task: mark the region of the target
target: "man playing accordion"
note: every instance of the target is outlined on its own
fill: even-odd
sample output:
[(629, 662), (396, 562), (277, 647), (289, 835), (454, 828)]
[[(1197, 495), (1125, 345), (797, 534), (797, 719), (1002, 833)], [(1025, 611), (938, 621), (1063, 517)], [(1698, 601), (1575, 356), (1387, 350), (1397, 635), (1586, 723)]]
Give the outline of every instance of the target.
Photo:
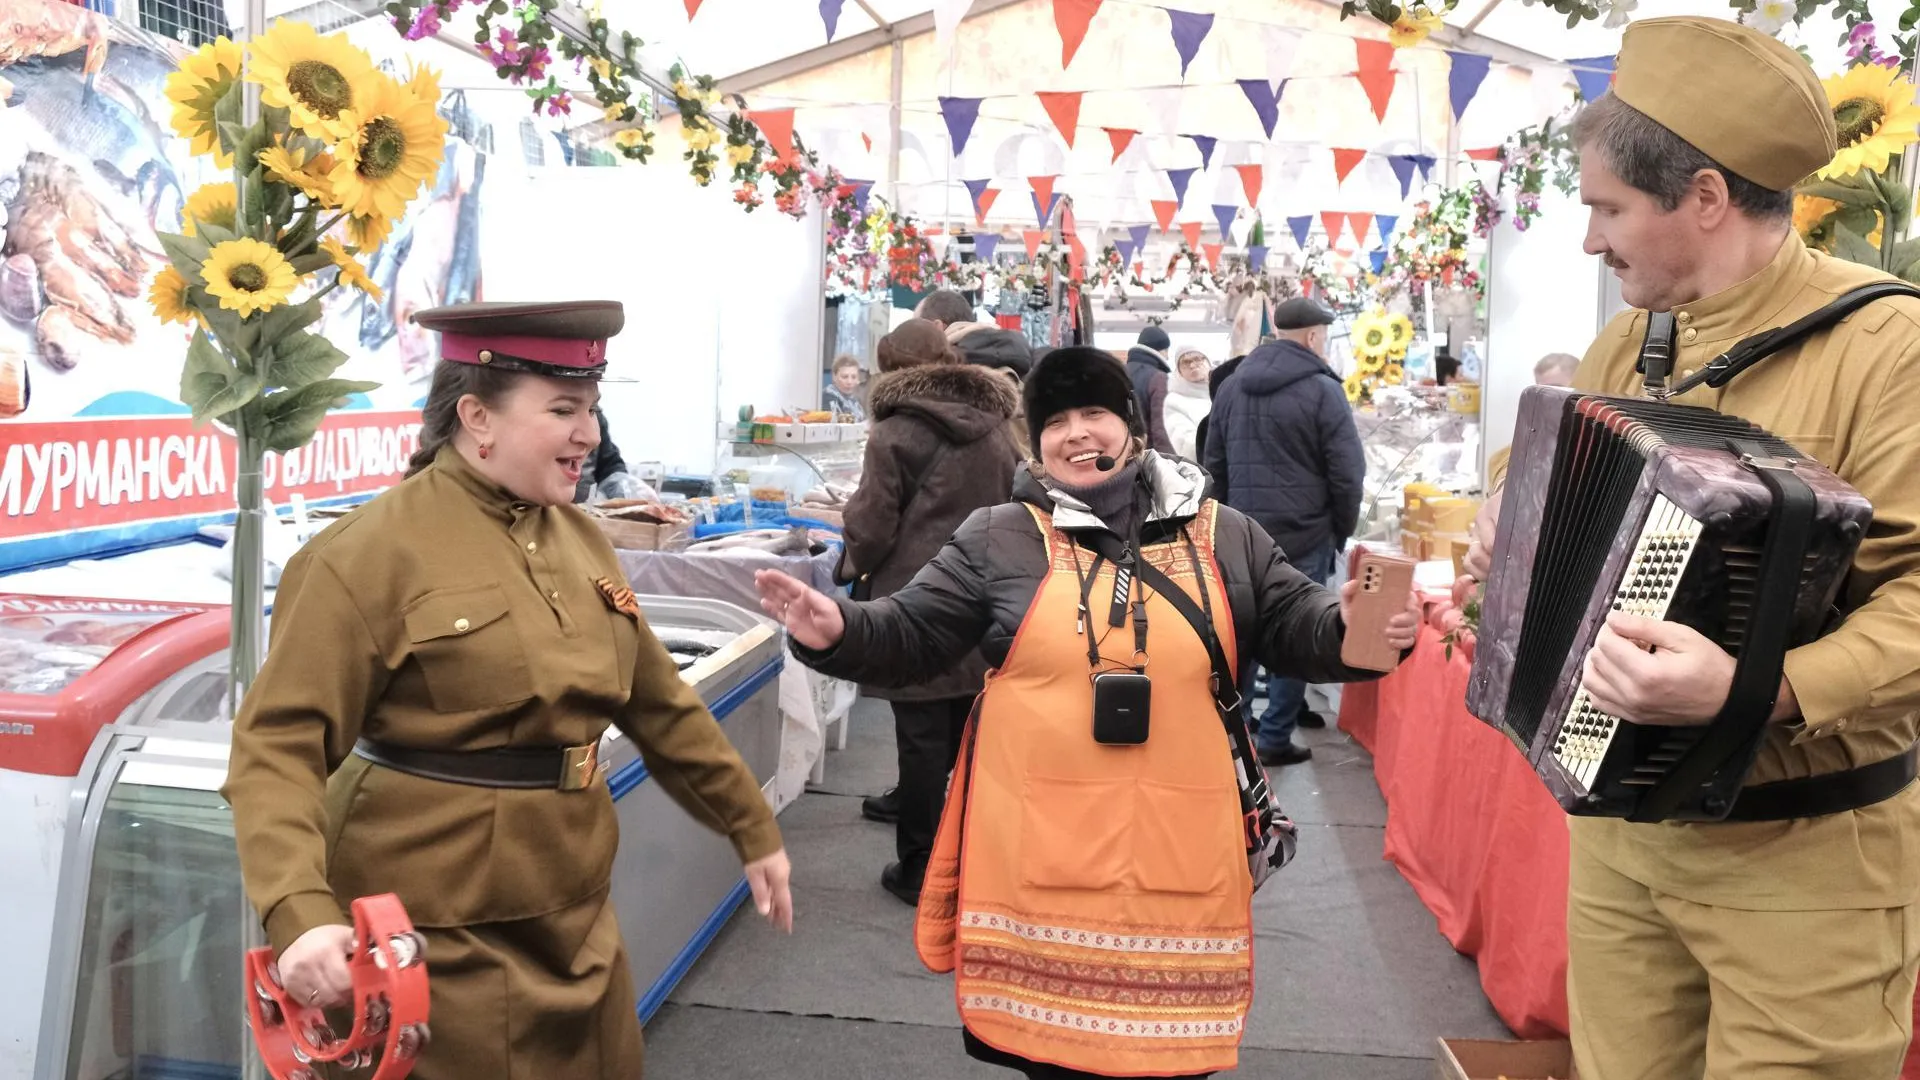
[[(1638, 824), (1617, 816), (1571, 818), (1569, 1003), (1577, 1070), (1585, 1080), (1893, 1080), (1908, 1048), (1920, 938), (1920, 786), (1900, 781), (1853, 809), (1770, 819)], [(1661, 18), (1630, 24), (1611, 91), (1585, 109), (1576, 123), (1583, 200), (1591, 213), (1585, 248), (1614, 270), (1630, 310), (1612, 321), (1587, 351), (1574, 380), (1576, 391), (1644, 398), (1637, 361), (1654, 312), (1672, 314), (1674, 376), (1681, 381), (1740, 341), (1813, 313), (1844, 293), (1887, 275), (1809, 250), (1791, 227), (1792, 189), (1862, 133), (1837, 127), (1820, 82), (1798, 54), (1767, 35), (1715, 18)], [(1820, 462), (1872, 502), (1873, 515), (1836, 602), (1841, 617), (1825, 635), (1787, 651), (1777, 703), (1746, 785), (1836, 774), (1913, 754), (1920, 711), (1920, 300), (1902, 296), (1878, 299), (1716, 388), (1702, 384), (1672, 399), (1747, 419)], [(1709, 638), (1680, 623), (1612, 614), (1585, 660), (1583, 685), (1595, 708), (1636, 725), (1707, 725), (1727, 701), (1736, 659)], [(1469, 571), (1487, 579), (1499, 496), (1478, 522)]]

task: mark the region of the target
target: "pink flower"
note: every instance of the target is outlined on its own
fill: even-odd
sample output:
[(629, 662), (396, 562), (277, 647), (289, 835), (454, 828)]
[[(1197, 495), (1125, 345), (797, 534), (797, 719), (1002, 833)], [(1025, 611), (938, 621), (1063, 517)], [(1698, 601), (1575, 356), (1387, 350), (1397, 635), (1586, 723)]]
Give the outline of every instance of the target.
[(547, 105), (548, 115), (557, 116), (569, 114), (572, 102), (572, 98), (568, 92), (562, 91), (549, 99)]
[(405, 39), (415, 41), (436, 35), (441, 30), (441, 17), (438, 8), (430, 4), (418, 12), (412, 25), (404, 34)]

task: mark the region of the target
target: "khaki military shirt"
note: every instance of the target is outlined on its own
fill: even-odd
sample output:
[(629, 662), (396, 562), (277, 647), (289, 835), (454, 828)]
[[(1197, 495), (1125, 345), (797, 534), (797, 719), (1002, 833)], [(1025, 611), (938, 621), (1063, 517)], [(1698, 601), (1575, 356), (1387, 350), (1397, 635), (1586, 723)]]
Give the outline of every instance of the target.
[[(1920, 299), (1877, 300), (1797, 349), (1773, 355), (1720, 389), (1698, 387), (1675, 401), (1712, 408), (1749, 420), (1831, 468), (1872, 502), (1875, 515), (1838, 602), (1846, 619), (1833, 633), (1787, 653), (1786, 670), (1805, 722), (1770, 731), (1749, 783), (1835, 772), (1898, 755), (1915, 742), (1920, 711)], [(1605, 862), (1655, 888), (1696, 902), (1760, 910), (1899, 906), (1920, 898), (1920, 784), (1896, 797), (1860, 811), (1791, 822), (1638, 825), (1616, 820), (1576, 819), (1574, 837)], [(1748, 336), (1792, 322), (1857, 286), (1886, 278), (1876, 270), (1813, 252), (1791, 233), (1772, 262), (1755, 276), (1722, 292), (1674, 310), (1679, 332), (1676, 382)], [(1630, 311), (1612, 321), (1588, 350), (1575, 376), (1576, 389), (1622, 396), (1643, 396), (1635, 365), (1646, 328), (1646, 312)]]
[(536, 917), (582, 900), (608, 885), (618, 832), (611, 797), (603, 781), (581, 791), (501, 789), (437, 782), (371, 765), (349, 752), (361, 735), (413, 748), (454, 751), (513, 746), (548, 747), (593, 743), (612, 723), (634, 741), (650, 773), (690, 815), (729, 838), (744, 862), (779, 851), (780, 833), (757, 781), (643, 620), (616, 610), (596, 582), (625, 583), (615, 555), (594, 524), (574, 506), (541, 507), (523, 502), (488, 481), (449, 447), (432, 465), (327, 529), (289, 562), (275, 600), (271, 651), (235, 725), (227, 785), (246, 890), (278, 948), (317, 925), (348, 922), (342, 908), (360, 895), (396, 891), (416, 925), (444, 927)]

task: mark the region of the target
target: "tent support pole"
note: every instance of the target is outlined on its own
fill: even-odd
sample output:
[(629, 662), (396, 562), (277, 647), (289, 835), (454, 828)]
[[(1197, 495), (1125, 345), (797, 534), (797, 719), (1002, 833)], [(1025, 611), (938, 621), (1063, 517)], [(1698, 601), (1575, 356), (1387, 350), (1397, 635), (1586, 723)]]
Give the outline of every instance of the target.
[(904, 41), (896, 37), (890, 47), (891, 61), (889, 119), (888, 179), (890, 199), (896, 211), (902, 210), (899, 183), (902, 125), (903, 70)]

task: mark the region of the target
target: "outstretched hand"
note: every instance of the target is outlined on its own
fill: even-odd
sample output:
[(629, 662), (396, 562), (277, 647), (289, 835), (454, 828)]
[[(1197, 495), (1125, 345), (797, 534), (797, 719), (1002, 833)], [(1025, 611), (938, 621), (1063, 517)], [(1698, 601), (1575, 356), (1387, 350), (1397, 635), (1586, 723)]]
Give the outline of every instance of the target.
[[(1396, 614), (1385, 624), (1383, 631), (1385, 639), (1392, 648), (1403, 651), (1413, 646), (1417, 640), (1419, 625), (1425, 614), (1424, 601), (1421, 591), (1417, 588), (1409, 589), (1405, 608)], [(1340, 591), (1340, 608), (1343, 621), (1350, 628), (1352, 624), (1351, 612), (1353, 602), (1358, 595), (1359, 581), (1350, 580), (1342, 584)]]
[(781, 571), (762, 570), (755, 572), (755, 584), (763, 611), (782, 624), (795, 640), (805, 647), (816, 651), (829, 649), (838, 643), (845, 633), (844, 619), (837, 605), (823, 594)]
[(777, 929), (790, 934), (793, 927), (793, 903), (790, 888), (790, 865), (788, 857), (783, 849), (769, 856), (746, 864), (744, 868), (757, 911)]

